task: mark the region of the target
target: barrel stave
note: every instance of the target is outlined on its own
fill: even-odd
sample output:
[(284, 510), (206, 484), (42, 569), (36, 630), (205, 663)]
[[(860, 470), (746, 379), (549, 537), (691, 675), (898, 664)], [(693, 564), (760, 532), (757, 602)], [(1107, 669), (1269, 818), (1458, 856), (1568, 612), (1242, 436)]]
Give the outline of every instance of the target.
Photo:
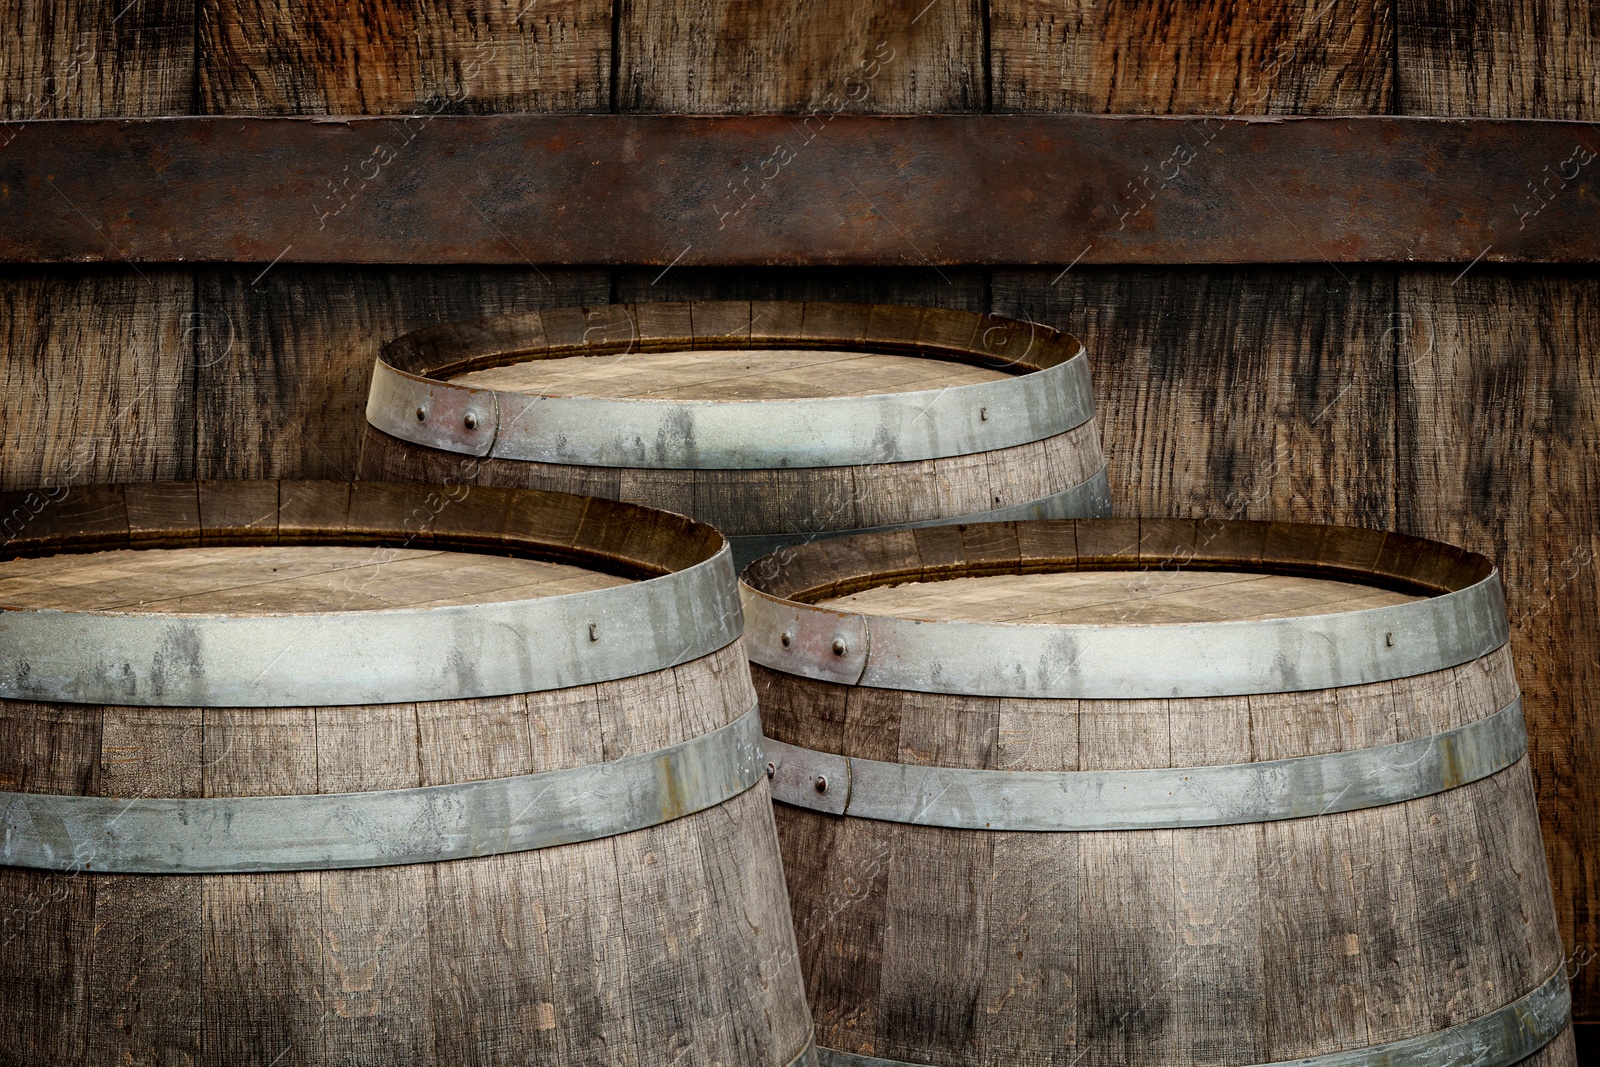
[[(386, 867), (235, 874), (110, 875), (97, 871), (92, 847), (65, 871), (0, 866), (0, 1058), (24, 1064), (99, 1062), (484, 1063), (658, 1064), (664, 1054), (686, 1064), (737, 1062), (785, 1067), (808, 1046), (810, 1031), (765, 781), (719, 805), (622, 835), (515, 853)], [(139, 799), (331, 795), (454, 784), (601, 764), (693, 740), (744, 717), (756, 702), (741, 641), (671, 667), (570, 688), (472, 699), (307, 707), (137, 707), (0, 699), (0, 791)], [(725, 549), (714, 530), (617, 504), (479, 487), (444, 500), (450, 486), (265, 483), (72, 490), (73, 518), (48, 510), (56, 550), (67, 536), (104, 548), (222, 545), (201, 561), (142, 556), (147, 567), (199, 566), (197, 590), (233, 595), (237, 544), (369, 543), (375, 565), (395, 543), (574, 559), (647, 576), (699, 563)], [(427, 571), (414, 594), (423, 601), (468, 595)], [(120, 573), (121, 556), (80, 567), (94, 583)], [(25, 573), (10, 579), (13, 593), (31, 588)]]
[[(1269, 1063), (1424, 1034), (1487, 1014), (1539, 985), (1563, 962), (1525, 757), (1496, 775), (1437, 795), (1379, 808), (1257, 825), (1087, 834), (944, 830), (781, 808), (781, 837), (821, 1045), (916, 1063), (1050, 1063), (1066, 1048), (1077, 1063)], [(1335, 752), (1427, 736), (1481, 719), (1517, 697), (1508, 647), (1473, 662), (1411, 678), (1307, 693), (1141, 701), (972, 698), (844, 686), (753, 667), (769, 735), (799, 746), (866, 759), (973, 769), (1074, 770), (1229, 764)], [(952, 959), (971, 964), (954, 984), (939, 976)]]
[(826, 468), (659, 470), (586, 466), (494, 458), (466, 460), (455, 454), (394, 438), (369, 425), (365, 429), (361, 466), (364, 478), (380, 481), (438, 482), (449, 477), (479, 485), (540, 489), (633, 502), (693, 516), (734, 536), (775, 532), (833, 532), (979, 513), (1037, 500), (1092, 478), (1101, 468), (1098, 426), (1093, 418), (1079, 427), (1042, 440), (968, 456)]

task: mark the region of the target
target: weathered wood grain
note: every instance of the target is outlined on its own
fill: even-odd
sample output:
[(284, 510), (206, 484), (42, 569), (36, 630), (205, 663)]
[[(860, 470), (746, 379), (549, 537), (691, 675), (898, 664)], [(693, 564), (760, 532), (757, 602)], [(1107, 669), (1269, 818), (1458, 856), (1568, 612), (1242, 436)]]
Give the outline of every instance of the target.
[[(1542, 864), (1538, 816), (1525, 759), (1494, 775), (1422, 800), (1255, 825), (1124, 832), (1006, 834), (829, 817), (780, 806), (794, 913), (815, 1000), (820, 1044), (931, 1064), (1043, 1062), (1064, 1048), (1083, 1064), (1117, 1064), (1152, 1055), (1179, 1064), (1277, 1062), (1423, 1035), (1485, 1015), (1540, 985), (1563, 961)], [(1507, 646), (1460, 666), (1381, 683), (1244, 697), (1131, 700), (1006, 700), (861, 689), (753, 668), (769, 734), (779, 740), (855, 758), (944, 767), (1091, 770), (1219, 765), (1288, 759), (1372, 748), (1481, 721), (1517, 698)], [(1203, 522), (1155, 519), (997, 526), (987, 538), (942, 529), (864, 539), (895, 542), (875, 554), (867, 544), (816, 545), (795, 555), (792, 574), (757, 583), (807, 603), (843, 591), (845, 606), (931, 620), (1036, 618), (1043, 607), (1065, 607), (1073, 622), (1095, 621), (1037, 570), (1052, 567), (1082, 585), (1088, 560), (1151, 569), (1118, 571), (1109, 591), (1180, 602), (1179, 623), (1195, 615), (1182, 565), (1191, 555), (1264, 568), (1314, 560), (1355, 605), (1367, 583), (1408, 575), (1454, 589), (1487, 574), (1488, 562), (1439, 549), (1432, 564), (1414, 538), (1269, 522), (1203, 543)], [(873, 841), (892, 871), (881, 912), (825, 908), (825, 871)], [(1292, 611), (1306, 578), (1281, 576), (1260, 586), (1260, 608)], [(854, 958), (882, 957), (875, 991), (841, 975), (842, 944)], [(966, 959), (982, 941), (984, 979), (973, 987), (943, 975), (946, 960)], [(1249, 613), (1248, 595), (1231, 607), (1209, 592), (1206, 618)], [(967, 574), (996, 566), (1016, 568), (1003, 589)], [(916, 573), (922, 582), (870, 588), (879, 558), (884, 582)], [(861, 730), (840, 729), (857, 705), (869, 709)], [(846, 990), (859, 1001), (853, 1015), (833, 1009)], [(980, 898), (969, 889), (974, 875), (989, 875)]]
[[(1395, 521), (1402, 530), (1449, 539), (1501, 560), (1530, 736), (1530, 762), (1540, 800), (1562, 935), (1571, 951), (1600, 942), (1600, 895), (1590, 858), (1600, 846), (1596, 823), (1588, 815), (1600, 801), (1591, 769), (1600, 758), (1592, 723), (1597, 709), (1591, 695), (1600, 681), (1600, 566), (1600, 365), (1593, 354), (1600, 334), (1600, 282), (1590, 270), (1561, 275), (1529, 275), (1479, 267), (1468, 273), (1417, 270), (1401, 276), (1399, 306), (1420, 325), (1416, 358), (1400, 361), (1400, 507)], [(1600, 1001), (1600, 978), (1593, 968), (1581, 968), (1573, 979), (1578, 1016), (1591, 1019)]]
[[(193, 381), (190, 351), (195, 339), (190, 272), (166, 268), (7, 271), (0, 284), (0, 487), (186, 477), (193, 472)], [(133, 4), (88, 5), (60, 0), (8, 0), (0, 5), (0, 120), (190, 113), (194, 106), (194, 0), (154, 0)], [(0, 124), (0, 152), (25, 153), (37, 132)], [(84, 218), (84, 227), (110, 232), (108, 219)]]
[[(1541, 851), (1524, 763), (1480, 783), (1406, 805), (1260, 826), (1085, 835), (937, 831), (777, 808), (796, 923), (822, 1044), (874, 1054), (917, 1049), (927, 1063), (1000, 1062), (1072, 1046), (1086, 1063), (1123, 1063), (1134, 1046), (1157, 1043), (1182, 1063), (1264, 1062), (1424, 1033), (1484, 1014), (1543, 980), (1562, 960), (1536, 858)], [(806, 681), (754, 667), (768, 731), (782, 740), (866, 758), (885, 759), (884, 741), (899, 737), (899, 761), (1038, 769), (1226, 763), (1339, 751), (1450, 728), (1499, 710), (1507, 694), (1492, 686), (1459, 687), (1461, 672), (1499, 671), (1503, 650), (1467, 667), (1395, 682), (1297, 696), (1146, 701), (1005, 701), (997, 735), (991, 699), (939, 698), (939, 713), (909, 711), (903, 695)], [(982, 929), (983, 982), (944, 989), (942, 1004), (911, 1011), (901, 991), (928, 990), (931, 974), (884, 966), (892, 935), (896, 953), (922, 953), (926, 968), (975, 950)], [(982, 900), (976, 903), (950, 857), (967, 857), (968, 837), (991, 853)], [(868, 713), (857, 733), (838, 729), (836, 704), (866, 708), (893, 703), (891, 716)], [(982, 919), (944, 927), (940, 914), (982, 907)], [(942, 947), (934, 955), (910, 945), (912, 929)]]
[(229, 613), (235, 615), (402, 609), (529, 599), (628, 584), (626, 579), (569, 564), (455, 551), (296, 544), (283, 546), (228, 545), (219, 548), (116, 550), (86, 554), (0, 561), (0, 603), (9, 608), (104, 611)]
[(970, 456), (935, 460), (824, 468), (670, 471), (569, 465), (502, 459), (479, 460), (403, 442), (368, 426), (363, 440), (360, 474), (368, 479), (450, 482), (575, 492), (671, 510), (714, 525), (728, 535), (825, 532), (974, 514), (1037, 500), (1087, 480), (1103, 467), (1095, 421), (1042, 441)]
[(0, 488), (189, 477), (193, 474), (194, 407), (192, 355), (198, 324), (192, 314), (192, 284), (187, 272), (163, 268), (110, 269), (8, 272), (0, 276), (0, 357)]
[(1397, 80), (1396, 109), (1402, 114), (1589, 120), (1600, 118), (1600, 10), (1585, 0), (1523, 0), (1509, 4), (1479, 4), (1466, 0), (1398, 0), (1396, 6)]
[[(1237, 886), (1259, 880), (1262, 864), (1260, 827), (1242, 826), (1204, 830), (1179, 829), (1171, 832), (1174, 887), (1174, 944), (1181, 946), (1178, 959), (1171, 961), (1174, 1045), (1189, 1052), (1195, 1063), (1261, 1063), (1270, 1059), (1267, 1034), (1268, 1003), (1276, 994), (1264, 981), (1267, 965), (1262, 938), (1262, 892), (1237, 892)], [(1170, 700), (1167, 717), (1172, 766), (1188, 766), (1210, 761), (1243, 763), (1252, 760), (1250, 699), (1238, 697), (1204, 702)], [(1228, 1008), (1218, 1012), (1219, 1000)]]
[(1394, 28), (1391, 6), (1374, 0), (1337, 0), (1301, 5), (1272, 0), (1156, 7), (1113, 0), (1022, 0), (989, 9), (995, 111), (1058, 111), (1142, 114), (1352, 114), (1389, 112), (1394, 88), (1392, 63)]
[(598, 0), (544, 0), (484, 6), (445, 0), (415, 6), (376, 1), (352, 6), (305, 0), (206, 0), (198, 5), (198, 104), (201, 112), (217, 114), (430, 114), (465, 112), (592, 110), (608, 106), (610, 96), (611, 4)]
[[(0, 6), (0, 120), (192, 113), (194, 105), (194, 31), (196, 8), (194, 0), (144, 0), (130, 4), (86, 4), (63, 0), (8, 0)], [(10, 150), (11, 131), (0, 125), (0, 150)]]
[(1190, 571), (1091, 571), (994, 575), (878, 587), (816, 602), (848, 611), (910, 618), (990, 622), (1135, 625), (1298, 617), (1412, 602), (1420, 598), (1379, 588), (1354, 587), (1347, 582), (1301, 576), (1194, 570)]
[[(417, 1064), (524, 1063), (531, 1052), (562, 1063), (645, 1067), (670, 1048), (686, 1066), (735, 1062), (784, 1067), (804, 1048), (810, 1030), (765, 782), (723, 805), (632, 834), (539, 851), (453, 862), (351, 870), (164, 877), (0, 869), (5, 949), (0, 955), (0, 1058), (21, 1064), (134, 1062), (356, 1064), (400, 1059)], [(673, 668), (574, 689), (417, 704), (291, 708), (117, 708), (0, 701), (0, 784), (11, 790), (124, 797), (323, 795), (457, 783), (591, 764), (677, 744), (734, 722), (756, 703), (741, 643)], [(241, 566), (238, 546), (88, 553), (55, 595), (135, 611), (154, 580), (197, 590), (263, 581), (277, 564), (291, 586), (319, 521), (325, 542), (395, 531), (426, 488), (363, 483), (354, 486), (259, 483), (194, 483), (147, 494), (82, 490), (54, 516), (59, 537), (73, 531), (73, 513), (93, 529), (134, 537), (127, 502), (164, 501), (182, 527), (185, 498), (197, 504), (192, 520), (268, 541), (255, 568)], [(428, 528), (435, 543), (499, 518), (510, 542), (543, 536), (561, 546), (586, 535), (581, 512), (551, 500), (537, 533), (517, 522), (511, 497), (483, 489), (484, 506)], [(711, 532), (598, 503), (610, 531), (630, 531), (630, 559), (670, 561), (704, 551)], [(370, 564), (374, 579), (444, 555), (432, 549)], [(241, 506), (267, 498), (274, 506), (261, 524), (240, 525)], [(271, 609), (319, 611), (287, 587)], [(461, 573), (441, 574), (456, 593), (469, 591)], [(440, 593), (422, 574), (417, 596)], [(291, 544), (272, 545), (281, 528), (291, 530)]]
[[(1080, 953), (1075, 934), (1086, 890), (1080, 841), (1059, 835), (996, 832), (992, 836), (992, 860), (983, 906), (988, 916), (982, 986), (977, 1006), (975, 1051), (980, 1062), (1025, 1062), (1040, 1030), (1055, 1030), (1068, 1048), (1078, 1044), (1082, 1014), (1077, 995), (1082, 986)], [(993, 768), (1011, 770), (1078, 769), (1079, 735), (1073, 721), (1078, 710), (1075, 702), (1009, 699), (999, 701)], [(1026, 910), (1008, 909), (1007, 901), (1030, 900)], [(1037, 728), (1046, 717), (1059, 719), (1048, 729)]]
[(974, 111), (986, 108), (983, 6), (971, 0), (901, 0), (881, 5), (830, 3), (789, 8), (777, 19), (770, 8), (750, 0), (679, 0), (670, 4), (617, 0), (618, 62), (615, 107), (624, 111), (805, 113), (807, 131), (796, 150), (803, 158), (806, 137), (824, 136), (829, 117), (842, 111)]
[[(215, 334), (196, 371), (201, 427), (195, 466), (205, 477), (354, 477), (371, 368), (378, 348), (393, 337), (423, 325), (518, 309), (604, 300), (610, 284), (602, 272), (541, 272), (536, 268), (452, 274), (423, 270), (368, 271), (275, 268), (268, 271), (217, 269), (200, 278), (198, 314)], [(462, 204), (463, 226), (485, 225), (466, 203)]]
[(1397, 333), (1390, 311), (1391, 281), (1383, 272), (1320, 268), (1301, 271), (1070, 270), (1065, 273), (995, 272), (995, 311), (1064, 328), (1083, 341), (1093, 362), (1099, 420), (1104, 430), (1116, 514), (1290, 519), (1388, 528), (1394, 524), (1395, 465), (1392, 349)]

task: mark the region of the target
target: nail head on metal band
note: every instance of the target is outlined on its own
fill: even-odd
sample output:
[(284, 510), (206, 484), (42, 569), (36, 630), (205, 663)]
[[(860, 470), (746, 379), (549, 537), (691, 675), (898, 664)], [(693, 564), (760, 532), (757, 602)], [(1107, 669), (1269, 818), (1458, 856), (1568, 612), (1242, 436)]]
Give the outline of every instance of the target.
[(521, 776), (402, 790), (343, 794), (189, 799), (128, 799), (0, 792), (0, 865), (97, 873), (182, 874), (334, 869), (440, 862), (531, 850), (603, 838), (668, 822), (719, 805), (761, 781), (765, 762), (758, 711), (754, 707), (726, 726), (673, 746), (612, 761)]
[(685, 663), (724, 648), (740, 636), (743, 623), (729, 546), (710, 559), (672, 573), (619, 586), (529, 600), (418, 609), (262, 616), (127, 614), (0, 609), (0, 698), (143, 706), (248, 707), (402, 703), (527, 693), (630, 677)]
[[(1515, 764), (1527, 751), (1520, 696), (1506, 707), (1474, 723), (1429, 736), (1369, 748), (1256, 763), (1134, 770), (1038, 772), (927, 767), (853, 758), (813, 751), (768, 739), (767, 754), (774, 766), (773, 799), (786, 804), (841, 815), (898, 823), (975, 830), (1054, 832), (1164, 829), (1258, 823), (1347, 812), (1419, 799), (1477, 781)], [(817, 794), (843, 794), (842, 803)], [(846, 788), (826, 789), (830, 778)]]
[[(1564, 970), (1560, 968), (1532, 991), (1509, 1004), (1474, 1019), (1438, 1031), (1375, 1046), (1264, 1064), (1256, 1067), (1370, 1067), (1378, 1063), (1388, 1067), (1438, 1067), (1445, 1064), (1466, 1067), (1508, 1067), (1534, 1054), (1557, 1036), (1571, 1021), (1571, 994)], [(825, 1048), (818, 1048), (819, 1067), (931, 1067), (921, 1063), (886, 1059)]]

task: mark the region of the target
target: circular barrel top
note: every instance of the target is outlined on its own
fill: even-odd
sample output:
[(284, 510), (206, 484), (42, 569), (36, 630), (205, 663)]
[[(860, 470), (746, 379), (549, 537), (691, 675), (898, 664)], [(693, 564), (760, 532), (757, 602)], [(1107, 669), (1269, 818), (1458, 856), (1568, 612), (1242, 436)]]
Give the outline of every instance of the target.
[(957, 578), (874, 587), (848, 595), (823, 599), (817, 604), (839, 611), (926, 621), (1118, 626), (1173, 624), (1291, 618), (1416, 602), (1420, 597), (1381, 587), (1308, 576), (1221, 570), (1136, 570), (1132, 571), (1067, 571)]
[(374, 483), (222, 482), (63, 488), (6, 494), (0, 500), (16, 531), (0, 554), (0, 697), (78, 703), (178, 706), (291, 706), (412, 702), (542, 691), (649, 673), (711, 654), (738, 639), (741, 621), (729, 549), (716, 530), (676, 515), (624, 503), (532, 490)]
[(681, 302), (546, 310), (422, 329), (385, 345), (376, 362), (366, 414), (372, 427), (404, 441), (462, 455), (584, 466), (671, 469), (760, 469), (848, 466), (917, 461), (1003, 449), (1055, 437), (1088, 422), (1094, 414), (1086, 357), (1076, 339), (1038, 324), (943, 309), (886, 305), (760, 302)]
[(993, 368), (919, 356), (830, 349), (779, 349), (720, 349), (630, 353), (620, 356), (574, 356), (526, 360), (451, 377), (454, 384), (547, 397), (592, 397), (671, 400), (743, 401), (865, 396), (932, 389), (1004, 380), (1009, 374)]
[(172, 614), (286, 614), (415, 609), (528, 600), (629, 584), (630, 579), (566, 563), (462, 551), (292, 544), (278, 545), (112, 550), (0, 561), (0, 610), (38, 610)]
[(1300, 524), (1199, 520), (1107, 520), (975, 524), (865, 535), (785, 550), (751, 563), (744, 572), (748, 652), (755, 663), (805, 677), (885, 688), (971, 695), (1102, 699), (1219, 696), (1312, 690), (1412, 676), (1461, 664), (1501, 647), (1509, 636), (1498, 573), (1488, 559), (1447, 545), (1384, 532)]

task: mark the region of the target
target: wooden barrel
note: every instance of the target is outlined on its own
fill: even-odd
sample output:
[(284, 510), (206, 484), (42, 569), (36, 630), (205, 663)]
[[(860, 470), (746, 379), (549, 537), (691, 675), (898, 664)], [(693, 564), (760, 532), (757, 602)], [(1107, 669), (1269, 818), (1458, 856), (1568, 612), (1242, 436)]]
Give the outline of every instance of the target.
[(747, 641), (770, 741), (767, 760), (822, 1063), (854, 1067), (1044, 1064), (1447, 1064), (1574, 1064), (1568, 989), (1535, 804), (1499, 575), (1488, 559), (1441, 544), (1367, 530), (1257, 522), (1091, 520), (969, 525), (853, 537), (796, 549), (779, 569), (746, 568)]
[(550, 310), (419, 330), (384, 347), (374, 369), (360, 472), (366, 479), (435, 481), (467, 469), (479, 484), (528, 486), (648, 504), (712, 523), (730, 537), (739, 563), (778, 547), (844, 531), (912, 527), (954, 519), (1066, 518), (1110, 513), (1085, 351), (1074, 338), (1035, 324), (943, 309), (884, 305), (740, 301), (661, 303)]
[(533, 490), (271, 481), (155, 484), (6, 495), (5, 513), (29, 515), (0, 562), (0, 1057), (6, 1064), (729, 1064), (784, 1065), (815, 1062), (765, 780), (729, 550), (711, 527), (640, 507)]

